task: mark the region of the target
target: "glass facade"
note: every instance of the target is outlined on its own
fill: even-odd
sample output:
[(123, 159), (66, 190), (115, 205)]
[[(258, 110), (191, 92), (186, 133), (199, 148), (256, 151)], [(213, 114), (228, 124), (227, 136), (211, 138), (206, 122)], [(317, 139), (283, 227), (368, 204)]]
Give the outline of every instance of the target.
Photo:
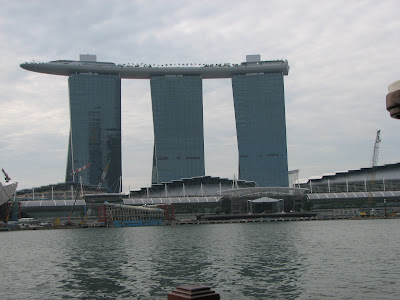
[(264, 74), (255, 74), (239, 75), (233, 76), (232, 81), (239, 156), (239, 179), (251, 181), (255, 181), (258, 186), (266, 187), (271, 186), (288, 187), (288, 181), (287, 145), (285, 115), (284, 90), (283, 73), (266, 73)]
[[(70, 116), (71, 126), (68, 153), (68, 158), (66, 176), (66, 181), (72, 181), (73, 179), (71, 175), (72, 171), (91, 163), (91, 166), (78, 174), (82, 179), (84, 184), (97, 185), (108, 162), (110, 162), (106, 175), (103, 181), (102, 187), (113, 188), (113, 190), (119, 190), (119, 181), (122, 174), (121, 155), (121, 78), (117, 75), (72, 74), (69, 78)], [(75, 181), (79, 180), (75, 175)]]
[(205, 172), (204, 155), (203, 103), (202, 96), (202, 78), (199, 76), (157, 76), (150, 79), (151, 90), (154, 128), (154, 144), (152, 178), (152, 184), (155, 184), (183, 178), (188, 178), (198, 176), (204, 176)]

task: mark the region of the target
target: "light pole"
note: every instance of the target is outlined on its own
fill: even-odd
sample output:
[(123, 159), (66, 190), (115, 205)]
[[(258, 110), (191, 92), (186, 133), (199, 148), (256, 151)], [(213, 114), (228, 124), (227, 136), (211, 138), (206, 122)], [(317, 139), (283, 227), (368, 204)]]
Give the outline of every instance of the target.
[(251, 214), (252, 213), (251, 200), (247, 200), (247, 210), (248, 214)]
[(386, 212), (386, 199), (384, 199), (384, 217), (385, 219), (387, 215)]

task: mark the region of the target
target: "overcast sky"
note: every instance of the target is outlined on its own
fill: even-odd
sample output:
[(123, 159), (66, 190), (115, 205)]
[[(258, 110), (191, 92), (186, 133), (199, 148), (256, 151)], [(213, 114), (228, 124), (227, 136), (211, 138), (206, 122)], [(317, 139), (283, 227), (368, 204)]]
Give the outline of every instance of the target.
[[(0, 113), (1, 123), (0, 152), (0, 167), (6, 169), (12, 179), (19, 182), (19, 188), (28, 188), (65, 181), (69, 126), (68, 77), (29, 72), (20, 68), (19, 64), (28, 61), (47, 61), (61, 59), (79, 60), (79, 54), (96, 54), (99, 61), (122, 63), (172, 64), (183, 63), (241, 63), (247, 54), (260, 54), (263, 60), (287, 59), (291, 70), (285, 78), (286, 114), (289, 169), (300, 169), (300, 178), (327, 173), (370, 166), (377, 128), (382, 130), (379, 165), (400, 162), (400, 121), (391, 119), (385, 107), (385, 99), (388, 85), (400, 79), (400, 19), (398, 15), (400, 4), (399, 0), (387, 1), (304, 1), (231, 1), (169, 1), (165, 0), (139, 1), (8, 1), (0, 0)], [(122, 80), (122, 150), (124, 191), (151, 185), (153, 135), (150, 86), (149, 80)], [(203, 80), (206, 175), (234, 178), (238, 171), (238, 158), (231, 81), (227, 79)]]

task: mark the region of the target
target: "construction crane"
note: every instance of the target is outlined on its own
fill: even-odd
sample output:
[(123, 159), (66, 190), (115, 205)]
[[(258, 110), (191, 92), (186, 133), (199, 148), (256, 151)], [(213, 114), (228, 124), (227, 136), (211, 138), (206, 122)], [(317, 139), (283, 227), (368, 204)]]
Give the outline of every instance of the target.
[(372, 209), (372, 205), (374, 201), (373, 196), (372, 190), (375, 188), (376, 176), (376, 170), (374, 170), (374, 167), (376, 167), (378, 163), (379, 151), (379, 145), (381, 141), (380, 136), (380, 131), (382, 130), (377, 130), (376, 137), (374, 145), (373, 153), (371, 161), (371, 168), (372, 168), (370, 176), (370, 182), (368, 190), (368, 204), (370, 208), (371, 209)]
[[(72, 208), (68, 216), (67, 221), (65, 224), (66, 225), (73, 225), (72, 221), (71, 223), (71, 218), (74, 211), (77, 200), (79, 195), (78, 190), (78, 186), (76, 189), (76, 195), (73, 204)], [(88, 164), (82, 167), (75, 170), (70, 174), (73, 176), (74, 176), (80, 172), (91, 166), (91, 163), (88, 163)], [(81, 186), (82, 194), (81, 196), (83, 196), (82, 183), (82, 177), (79, 177)]]
[[(71, 210), (69, 214), (66, 222), (65, 225), (75, 225), (71, 222), (71, 218), (74, 211), (77, 200), (79, 196), (78, 188), (79, 188), (77, 185), (76, 191), (76, 195), (74, 199), (74, 200)], [(81, 182), (81, 178), (80, 176), (80, 180)]]
[[(103, 171), (99, 182), (96, 189), (96, 193), (100, 191), (102, 185), (106, 175), (108, 171), (109, 165), (111, 160), (109, 160), (105, 167)], [(94, 199), (93, 199), (89, 206), (85, 216), (84, 216), (83, 220), (83, 224), (86, 224), (87, 222), (87, 220), (91, 213), (93, 209), (94, 205)]]
[(372, 168), (376, 166), (377, 166), (378, 162), (379, 152), (379, 145), (381, 141), (380, 136), (380, 134), (381, 130), (377, 130), (375, 142), (374, 146), (372, 159), (371, 162), (371, 166)]

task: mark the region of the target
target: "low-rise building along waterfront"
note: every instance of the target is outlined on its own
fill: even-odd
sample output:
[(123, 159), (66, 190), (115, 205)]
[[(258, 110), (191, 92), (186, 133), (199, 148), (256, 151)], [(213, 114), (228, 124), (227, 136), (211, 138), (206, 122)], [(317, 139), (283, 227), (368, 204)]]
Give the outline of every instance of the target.
[(378, 166), (325, 174), (321, 176), (314, 176), (299, 182), (298, 186), (309, 190), (307, 197), (309, 201), (313, 204), (313, 208), (362, 207), (373, 206), (382, 207), (385, 205), (396, 207), (400, 206), (400, 162), (394, 164), (390, 164)]
[[(268, 207), (272, 204), (282, 210), (289, 211), (293, 209), (300, 210), (306, 189), (283, 187), (257, 187), (255, 182), (240, 180), (207, 176), (202, 176), (172, 181), (155, 185), (135, 191), (131, 191), (127, 194), (121, 193), (104, 193), (104, 191), (96, 191), (94, 186), (85, 186), (81, 188), (79, 184), (74, 183), (43, 186), (35, 189), (18, 191), (16, 200), (20, 203), (21, 210), (26, 216), (39, 218), (66, 217), (73, 211), (74, 218), (83, 218), (89, 210), (92, 210), (91, 216), (97, 216), (97, 208), (107, 203), (139, 206), (164, 205), (174, 205), (178, 214), (190, 214), (194, 216), (205, 213), (238, 214), (245, 214), (250, 213), (253, 207)], [(269, 199), (268, 203), (263, 200), (253, 201), (265, 197)]]

